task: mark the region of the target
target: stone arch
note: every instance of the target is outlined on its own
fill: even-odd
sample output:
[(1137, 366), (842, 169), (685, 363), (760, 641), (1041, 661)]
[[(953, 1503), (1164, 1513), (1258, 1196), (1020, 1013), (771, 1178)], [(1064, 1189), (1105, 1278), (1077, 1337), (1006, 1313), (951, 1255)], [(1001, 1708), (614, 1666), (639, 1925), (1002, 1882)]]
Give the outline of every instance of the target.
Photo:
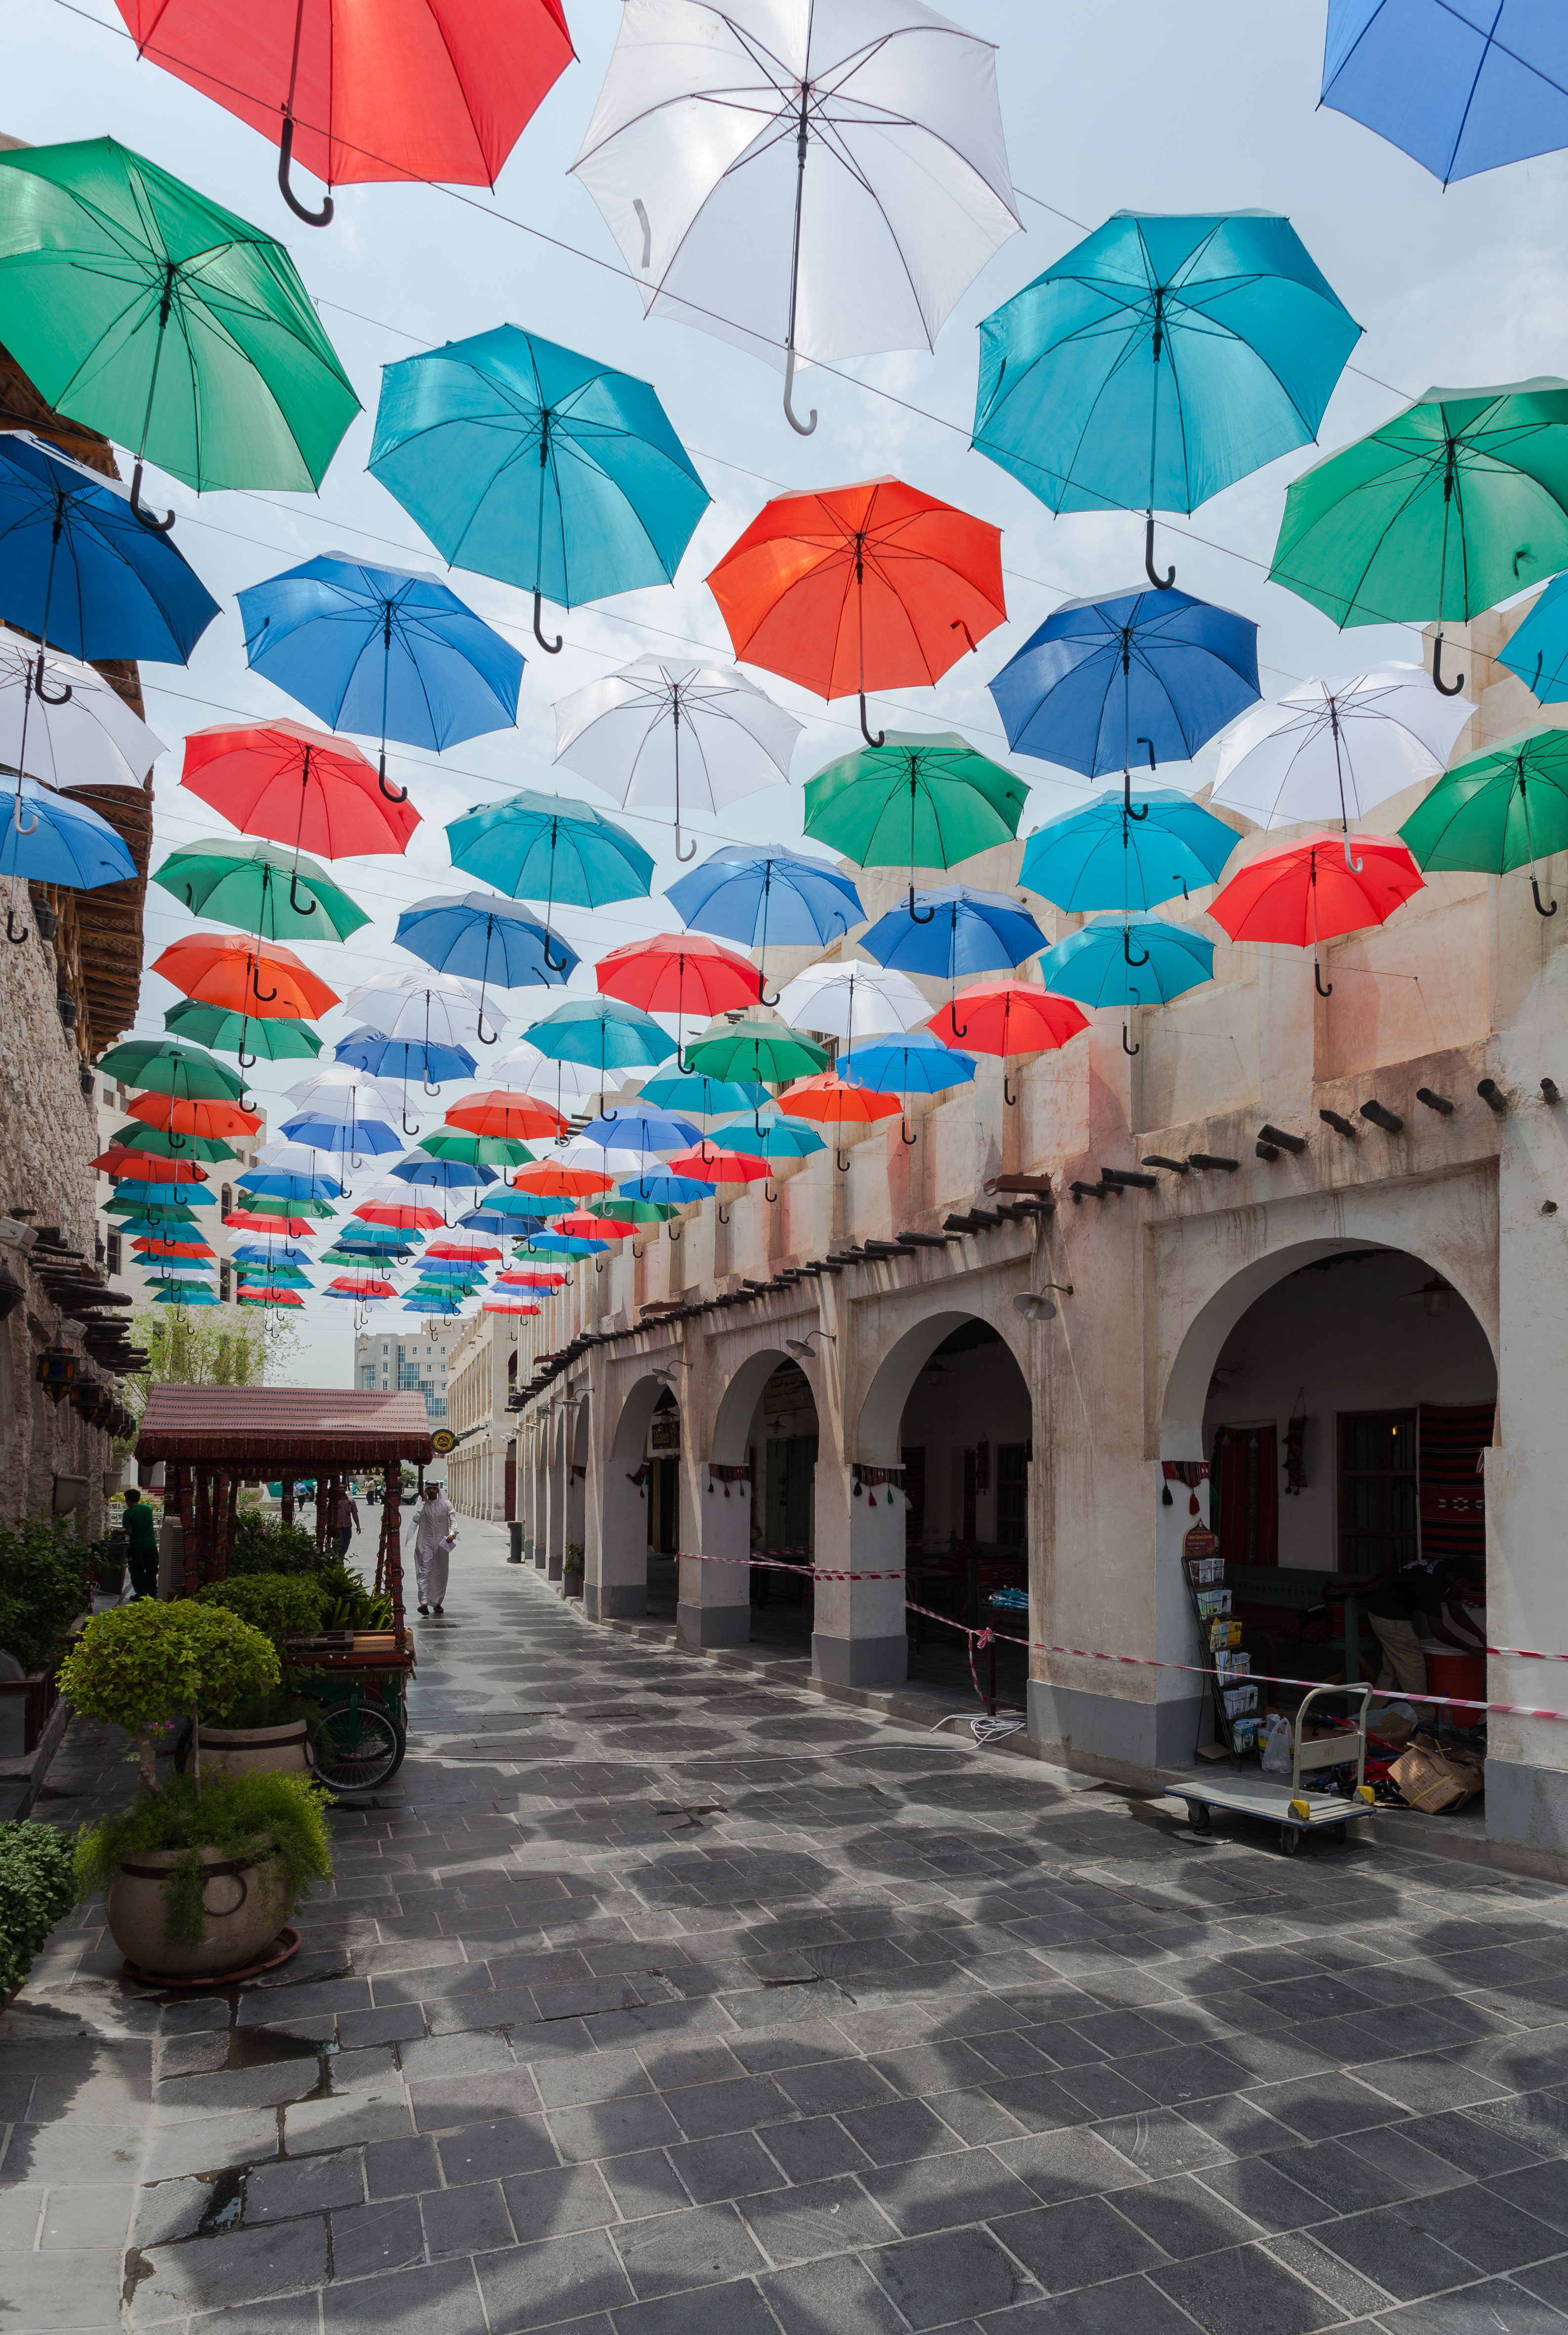
[[(868, 1464), (890, 1464), (897, 1459), (900, 1426), (907, 1400), (924, 1367), (948, 1336), (973, 1322), (987, 1320), (977, 1309), (946, 1309), (924, 1316), (903, 1333), (879, 1361), (861, 1405), (848, 1448), (854, 1457)], [(1031, 1380), (1026, 1358), (1014, 1341), (1010, 1322), (988, 1322), (1010, 1353), (1028, 1390)]]
[[(642, 1461), (650, 1420), (669, 1382), (647, 1372), (634, 1382), (624, 1396), (611, 1447), (611, 1458), (635, 1466)], [(680, 1405), (681, 1389), (678, 1384), (669, 1388)]]
[[(746, 1458), (749, 1429), (763, 1390), (778, 1369), (793, 1365), (797, 1359), (780, 1349), (769, 1347), (749, 1355), (738, 1367), (720, 1400), (708, 1455), (717, 1464), (739, 1464)], [(811, 1388), (814, 1402), (818, 1395), (809, 1370), (803, 1361), (800, 1366)]]

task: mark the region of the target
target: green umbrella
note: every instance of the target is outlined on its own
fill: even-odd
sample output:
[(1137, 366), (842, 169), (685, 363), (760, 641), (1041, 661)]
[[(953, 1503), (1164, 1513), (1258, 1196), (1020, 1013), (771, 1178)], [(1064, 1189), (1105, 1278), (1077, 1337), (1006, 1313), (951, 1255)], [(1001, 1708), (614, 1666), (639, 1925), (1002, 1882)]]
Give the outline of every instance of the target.
[(315, 490), (360, 406), (285, 247), (110, 138), (0, 152), (0, 340), (53, 406), (136, 451), (131, 506), (139, 509), (143, 456), (197, 488)]
[(623, 1223), (658, 1225), (677, 1215), (679, 1211), (674, 1205), (643, 1201), (633, 1198), (613, 1198), (588, 1199), (586, 1205), (588, 1213)]
[(516, 1168), (529, 1164), (536, 1155), (518, 1138), (477, 1136), (442, 1126), (421, 1138), (415, 1148), (435, 1158), (454, 1160), (469, 1166), (483, 1165), (498, 1168)]
[(720, 1015), (687, 1051), (692, 1068), (714, 1079), (745, 1081), (753, 1086), (788, 1082), (826, 1068), (827, 1053), (775, 1018)]
[(110, 1141), (128, 1150), (136, 1150), (160, 1157), (177, 1157), (208, 1162), (238, 1159), (239, 1154), (227, 1143), (218, 1139), (156, 1129), (133, 1119), (115, 1131)]
[(905, 733), (888, 732), (882, 745), (853, 753), (828, 765), (807, 782), (804, 834), (841, 849), (860, 867), (909, 864), (912, 917), (915, 867), (948, 867), (1015, 835), (1028, 792), (1027, 783), (974, 750), (956, 732)]
[(237, 1266), (237, 1277), (242, 1285), (247, 1280), (257, 1284), (309, 1289), (314, 1286), (307, 1275), (297, 1266), (276, 1263), (265, 1265), (247, 1263)]
[(188, 1224), (194, 1225), (199, 1222), (199, 1212), (195, 1208), (180, 1203), (160, 1202), (149, 1206), (145, 1199), (126, 1189), (120, 1191), (104, 1206), (104, 1215), (136, 1219), (147, 1215), (162, 1225)]
[(246, 1055), (247, 1061), (318, 1056), (323, 1042), (307, 1022), (293, 1018), (256, 1020), (207, 1003), (186, 999), (165, 1012), (166, 1032), (222, 1051)]
[(1536, 909), (1544, 917), (1556, 914), (1556, 905), (1544, 908), (1534, 867), (1538, 859), (1568, 848), (1568, 729), (1542, 725), (1505, 741), (1447, 770), (1399, 832), (1424, 870), (1469, 870), (1498, 875), (1528, 864)]
[(1435, 389), (1380, 428), (1310, 468), (1290, 486), (1270, 576), (1331, 616), (1340, 627), (1385, 622), (1438, 623), (1432, 676), (1445, 695), (1454, 695), (1464, 683), (1441, 679), (1442, 625), (1463, 622), (1568, 565), (1568, 382), (1543, 376), (1524, 383), (1470, 390)]
[(276, 1195), (241, 1192), (237, 1195), (237, 1209), (251, 1216), (276, 1216), (281, 1218), (332, 1218), (335, 1213), (333, 1204), (322, 1199), (287, 1199)]
[(188, 1100), (238, 1100), (245, 1090), (245, 1081), (203, 1050), (169, 1038), (133, 1038), (111, 1049), (96, 1065), (103, 1075), (125, 1084)]
[(198, 913), (272, 941), (290, 941), (298, 938), (341, 942), (371, 919), (315, 862), (263, 840), (211, 839), (196, 842), (172, 853), (155, 872), (151, 879)]

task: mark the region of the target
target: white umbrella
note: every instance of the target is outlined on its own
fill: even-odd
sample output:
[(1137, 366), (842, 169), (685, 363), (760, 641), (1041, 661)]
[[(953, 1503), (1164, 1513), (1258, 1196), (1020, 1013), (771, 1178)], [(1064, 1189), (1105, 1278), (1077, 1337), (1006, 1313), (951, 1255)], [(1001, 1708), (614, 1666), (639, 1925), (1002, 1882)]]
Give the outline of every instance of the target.
[[(630, 1148), (616, 1148), (588, 1141), (580, 1136), (558, 1139), (538, 1151), (536, 1163), (540, 1168), (607, 1175), (612, 1178), (664, 1171), (658, 1156)], [(517, 1171), (526, 1177), (528, 1169)]]
[(1254, 706), (1225, 733), (1220, 743), (1218, 774), (1211, 798), (1270, 827), (1300, 822), (1337, 822), (1344, 832), (1388, 796), (1444, 770), (1457, 735), (1476, 708), (1462, 696), (1443, 696), (1422, 666), (1396, 661), (1350, 677), (1312, 680), (1274, 702)]
[[(78, 659), (39, 645), (0, 625), (0, 761), (14, 770), (24, 766), (27, 774), (56, 789), (111, 785), (140, 789), (152, 763), (167, 749), (102, 675)], [(45, 695), (35, 685), (42, 662)]]
[(646, 313), (672, 315), (785, 366), (785, 414), (803, 435), (817, 423), (798, 421), (789, 405), (795, 363), (931, 346), (954, 304), (1002, 243), (1019, 229), (997, 95), (993, 45), (913, 0), (625, 0), (616, 47), (574, 170), (600, 208), (642, 293)]
[(391, 981), (378, 979), (363, 983), (349, 993), (343, 1003), (352, 1017), (397, 1042), (462, 1045), (471, 1038), (485, 1045), (496, 1043), (499, 1029), (485, 1032), (479, 991), (460, 977), (421, 970)]
[(811, 965), (785, 985), (779, 998), (778, 1012), (790, 1026), (830, 1035), (847, 1042), (892, 1032), (912, 1031), (927, 1020), (933, 1008), (908, 976), (876, 964), (842, 961)]
[(527, 1092), (553, 1104), (564, 1118), (571, 1118), (573, 1104), (586, 1102), (606, 1090), (605, 1077), (595, 1066), (548, 1058), (526, 1041), (519, 1041), (492, 1065), (495, 1084), (508, 1090)]
[(625, 806), (673, 803), (677, 858), (690, 859), (698, 847), (680, 850), (682, 790), (711, 814), (750, 792), (787, 780), (792, 751), (803, 726), (733, 667), (647, 655), (557, 702), (557, 761)]
[(346, 1062), (318, 1063), (307, 1078), (285, 1090), (286, 1098), (299, 1109), (352, 1104), (363, 1111), (370, 1105), (380, 1106), (372, 1115), (397, 1118), (400, 1103), (396, 1082), (384, 1082)]

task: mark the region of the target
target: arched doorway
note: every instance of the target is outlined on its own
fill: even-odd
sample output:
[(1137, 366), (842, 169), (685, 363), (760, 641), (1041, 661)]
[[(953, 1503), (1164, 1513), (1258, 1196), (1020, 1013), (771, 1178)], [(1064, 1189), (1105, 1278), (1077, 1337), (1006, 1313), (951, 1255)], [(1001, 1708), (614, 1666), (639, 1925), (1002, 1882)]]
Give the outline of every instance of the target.
[(643, 1617), (649, 1611), (650, 1555), (657, 1531), (666, 1582), (673, 1586), (673, 1568), (668, 1562), (678, 1548), (681, 1522), (678, 1479), (673, 1524), (675, 1545), (665, 1554), (662, 1544), (671, 1529), (668, 1517), (657, 1516), (654, 1462), (673, 1459), (679, 1473), (681, 1411), (673, 1367), (651, 1370), (634, 1382), (624, 1396), (609, 1452), (589, 1490), (584, 1596), (586, 1610), (594, 1617)]
[(731, 1377), (718, 1407), (708, 1455), (700, 1455), (692, 1482), (702, 1559), (682, 1566), (678, 1633), (689, 1643), (735, 1645), (756, 1637), (806, 1649), (811, 1631), (812, 1584), (793, 1574), (750, 1566), (750, 1557), (766, 1553), (785, 1565), (809, 1565), (814, 1556), (819, 1428), (816, 1397), (808, 1370), (789, 1353), (770, 1348), (749, 1355)]

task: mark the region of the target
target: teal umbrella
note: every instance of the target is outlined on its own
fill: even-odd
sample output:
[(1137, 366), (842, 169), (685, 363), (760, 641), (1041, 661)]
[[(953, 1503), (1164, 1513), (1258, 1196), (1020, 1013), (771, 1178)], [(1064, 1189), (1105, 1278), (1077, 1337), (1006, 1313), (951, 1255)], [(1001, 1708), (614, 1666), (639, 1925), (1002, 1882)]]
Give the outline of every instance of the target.
[(651, 856), (623, 830), (586, 802), (524, 790), (493, 805), (472, 807), (446, 828), (452, 863), (482, 877), (514, 897), (545, 900), (546, 962), (552, 971), (566, 971), (549, 960), (548, 936), (551, 911), (557, 902), (589, 907), (650, 894), (654, 864)]
[[(1047, 990), (1088, 1006), (1120, 1005), (1125, 1007), (1165, 1002), (1212, 978), (1215, 945), (1190, 928), (1157, 919), (1125, 920), (1103, 916), (1058, 943), (1040, 957), (1040, 977)], [(1128, 1044), (1125, 1022), (1121, 1041), (1128, 1054), (1136, 1056), (1140, 1047)]]
[(1239, 839), (1236, 831), (1176, 789), (1152, 789), (1128, 798), (1111, 791), (1041, 826), (1029, 837), (1018, 881), (1021, 889), (1033, 891), (1065, 911), (1105, 910), (1138, 911), (1215, 882)]

